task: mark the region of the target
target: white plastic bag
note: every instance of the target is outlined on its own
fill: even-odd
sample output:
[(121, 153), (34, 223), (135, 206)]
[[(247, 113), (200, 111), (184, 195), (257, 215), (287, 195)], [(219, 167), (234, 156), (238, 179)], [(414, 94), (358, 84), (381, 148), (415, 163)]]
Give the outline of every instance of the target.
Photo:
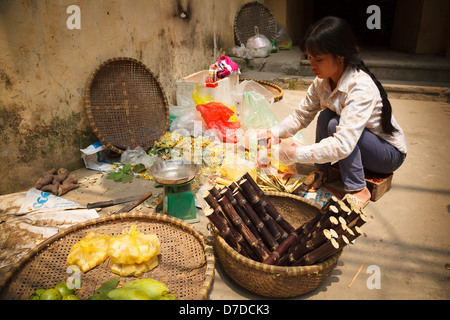
[(249, 60), (253, 59), (253, 57), (250, 52), (250, 50), (244, 45), (246, 44), (241, 44), (240, 46), (236, 46), (230, 49), (229, 55), (235, 57), (243, 58)]
[(202, 135), (206, 128), (202, 120), (201, 114), (197, 111), (195, 107), (189, 106), (171, 106), (169, 109), (170, 115), (175, 116), (170, 126), (170, 131), (175, 131), (183, 133), (186, 132), (186, 133), (195, 137)]
[(267, 102), (270, 108), (274, 102), (274, 97), (273, 93), (268, 90), (263, 86), (257, 82), (252, 80), (243, 80), (231, 93), (233, 101), (233, 104), (236, 108), (236, 112), (239, 119), (242, 112), (242, 101), (244, 92), (256, 92), (263, 96)]
[(264, 35), (263, 34), (259, 34), (258, 28), (259, 27), (255, 26), (255, 36), (252, 37), (247, 40), (246, 46), (249, 50), (249, 52), (253, 57), (258, 58), (263, 58), (269, 56), (271, 52), (272, 48), (272, 44), (270, 40)]

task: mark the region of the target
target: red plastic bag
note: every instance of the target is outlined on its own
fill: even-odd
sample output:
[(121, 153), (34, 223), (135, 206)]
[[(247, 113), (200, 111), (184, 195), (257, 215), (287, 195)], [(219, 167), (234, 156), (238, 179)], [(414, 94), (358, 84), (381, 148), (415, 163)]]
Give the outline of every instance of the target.
[(222, 103), (218, 102), (210, 102), (206, 104), (200, 104), (195, 107), (201, 114), (206, 124), (209, 129), (214, 129), (219, 135), (224, 142), (236, 143), (237, 139), (236, 132), (241, 126), (239, 122), (230, 121), (230, 117), (234, 116), (234, 111)]

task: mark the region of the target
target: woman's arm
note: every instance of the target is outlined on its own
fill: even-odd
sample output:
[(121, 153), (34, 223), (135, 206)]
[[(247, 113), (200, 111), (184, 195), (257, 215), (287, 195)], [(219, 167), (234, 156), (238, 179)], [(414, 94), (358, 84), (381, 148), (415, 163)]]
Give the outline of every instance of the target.
[(295, 135), (298, 131), (307, 127), (313, 120), (316, 115), (320, 110), (320, 99), (316, 89), (317, 83), (317, 78), (310, 86), (307, 91), (306, 97), (300, 102), (298, 108), (290, 115), (281, 122), (270, 129), (271, 133), (275, 136), (282, 138), (286, 138)]
[(348, 91), (340, 116), (340, 120), (334, 135), (324, 139), (317, 143), (307, 146), (301, 146), (296, 149), (295, 155), (297, 162), (305, 162), (324, 163), (337, 161), (349, 156), (354, 149), (376, 105), (380, 100), (379, 93), (374, 90), (372, 86), (363, 83), (355, 86)]

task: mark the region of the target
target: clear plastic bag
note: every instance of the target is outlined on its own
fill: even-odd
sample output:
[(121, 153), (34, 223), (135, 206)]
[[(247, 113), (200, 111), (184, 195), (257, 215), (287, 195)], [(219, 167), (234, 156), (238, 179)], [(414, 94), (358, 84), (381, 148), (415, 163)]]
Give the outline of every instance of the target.
[(146, 152), (143, 148), (139, 146), (134, 149), (127, 148), (122, 154), (121, 157), (121, 163), (126, 164), (135, 165), (139, 164), (143, 164), (147, 169), (151, 167), (158, 160), (158, 156), (148, 155)]
[(291, 49), (292, 45), (292, 40), (284, 26), (278, 23), (277, 24), (277, 33), (275, 37), (275, 41), (277, 42), (277, 45), (280, 50), (286, 50)]
[(243, 58), (249, 60), (253, 59), (253, 57), (250, 52), (250, 50), (244, 45), (246, 44), (241, 44), (240, 46), (236, 46), (230, 49), (229, 55), (235, 57)]
[(244, 130), (249, 128), (262, 129), (269, 129), (275, 125), (279, 122), (277, 117), (272, 111), (264, 96), (257, 92), (247, 92), (247, 91), (243, 93), (242, 103), (240, 112), (240, 116), (241, 124)]
[(249, 50), (249, 52), (253, 57), (258, 58), (263, 58), (269, 56), (272, 50), (272, 44), (270, 40), (264, 35), (259, 33), (258, 28), (259, 27), (255, 26), (255, 36), (251, 37), (247, 40), (246, 46)]
[(236, 113), (240, 119), (242, 101), (244, 92), (256, 92), (262, 95), (266, 100), (270, 108), (274, 102), (274, 97), (273, 93), (268, 90), (263, 86), (257, 82), (252, 80), (243, 80), (231, 93), (231, 97), (232, 95), (233, 102), (236, 107)]
[(201, 115), (196, 109), (195, 107), (189, 106), (172, 106), (169, 108), (170, 114), (173, 118), (169, 130), (173, 132), (178, 132), (182, 134), (186, 134), (194, 136), (194, 137), (201, 136), (206, 129), (203, 123)]

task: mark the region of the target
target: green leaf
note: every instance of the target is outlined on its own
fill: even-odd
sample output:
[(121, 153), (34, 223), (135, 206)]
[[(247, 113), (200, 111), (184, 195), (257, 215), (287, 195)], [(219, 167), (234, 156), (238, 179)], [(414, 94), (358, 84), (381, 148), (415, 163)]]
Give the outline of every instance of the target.
[(109, 179), (113, 179), (115, 180), (118, 174), (118, 172), (113, 172), (109, 174), (108, 174), (106, 178)]
[(122, 178), (122, 183), (126, 183), (130, 182), (133, 178), (133, 175), (129, 174), (124, 174)]
[(122, 170), (124, 173), (128, 173), (126, 172), (130, 171), (131, 167), (131, 164), (127, 164), (123, 166)]
[(142, 164), (138, 164), (134, 166), (132, 170), (133, 172), (138, 173), (143, 171), (147, 168)]
[(117, 171), (114, 179), (116, 183), (117, 182), (121, 181), (124, 175), (123, 171), (118, 171), (118, 173)]
[(98, 297), (94, 296), (95, 297), (94, 300), (107, 300), (107, 294), (112, 290), (116, 288), (120, 280), (120, 278), (113, 278), (103, 283), (97, 290), (98, 294), (99, 294)]

